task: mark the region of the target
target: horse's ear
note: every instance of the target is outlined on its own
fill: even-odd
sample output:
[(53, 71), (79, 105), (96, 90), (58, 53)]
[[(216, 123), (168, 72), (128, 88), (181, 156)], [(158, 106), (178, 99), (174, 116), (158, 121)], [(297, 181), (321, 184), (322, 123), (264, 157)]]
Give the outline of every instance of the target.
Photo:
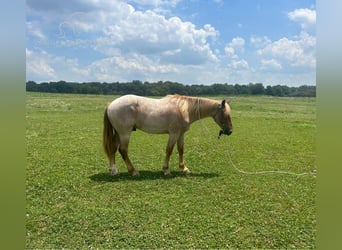
[(226, 100), (222, 100), (221, 107), (223, 109), (225, 109), (225, 106)]

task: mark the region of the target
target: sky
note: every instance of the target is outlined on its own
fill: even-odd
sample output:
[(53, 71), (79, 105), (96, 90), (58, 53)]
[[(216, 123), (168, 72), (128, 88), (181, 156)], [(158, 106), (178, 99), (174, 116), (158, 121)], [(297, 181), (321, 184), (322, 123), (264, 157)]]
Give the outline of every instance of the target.
[(45, 0), (26, 0), (26, 79), (38, 82), (50, 81), (99, 82), (125, 82), (136, 80), (153, 82), (162, 81), (173, 81), (185, 84), (205, 84), (222, 83), (235, 84), (262, 83), (266, 85), (284, 85), (295, 86), (316, 84), (316, 6), (314, 0), (136, 0), (69, 0), (65, 1)]

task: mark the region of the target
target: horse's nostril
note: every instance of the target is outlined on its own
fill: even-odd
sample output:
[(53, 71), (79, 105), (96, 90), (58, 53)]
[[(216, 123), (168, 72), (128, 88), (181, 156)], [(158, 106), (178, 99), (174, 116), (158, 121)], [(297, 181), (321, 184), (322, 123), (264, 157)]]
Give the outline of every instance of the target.
[(229, 135), (232, 133), (232, 129), (227, 126), (228, 127), (224, 127), (223, 130), (224, 134)]
[(233, 131), (232, 130), (228, 130), (226, 134), (229, 135), (231, 135)]

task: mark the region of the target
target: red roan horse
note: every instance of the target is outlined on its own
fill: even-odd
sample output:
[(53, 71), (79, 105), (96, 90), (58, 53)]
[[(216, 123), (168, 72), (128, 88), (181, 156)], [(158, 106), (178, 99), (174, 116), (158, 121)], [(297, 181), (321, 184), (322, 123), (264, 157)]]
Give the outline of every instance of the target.
[(229, 105), (225, 100), (220, 101), (203, 98), (174, 95), (169, 95), (161, 99), (154, 99), (131, 95), (126, 95), (116, 99), (107, 105), (104, 115), (103, 144), (104, 148), (109, 160), (109, 170), (112, 175), (117, 175), (118, 171), (115, 164), (115, 154), (118, 149), (127, 167), (129, 173), (134, 176), (139, 175), (139, 173), (133, 166), (128, 156), (128, 148), (131, 132), (137, 129), (150, 133), (159, 134), (168, 133), (169, 135), (166, 151), (165, 161), (162, 168), (166, 176), (171, 175), (169, 168), (169, 161), (176, 141), (179, 155), (179, 166), (185, 174), (191, 172), (185, 165), (183, 159), (184, 134), (189, 128), (192, 123), (200, 119), (211, 116), (221, 129), (219, 133), (219, 139), (222, 134), (230, 135), (232, 133), (231, 110)]

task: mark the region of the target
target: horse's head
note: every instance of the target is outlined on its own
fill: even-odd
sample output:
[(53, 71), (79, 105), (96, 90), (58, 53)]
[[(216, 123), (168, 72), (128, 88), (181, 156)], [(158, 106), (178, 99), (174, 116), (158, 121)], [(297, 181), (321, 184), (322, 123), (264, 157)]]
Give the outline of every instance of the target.
[(228, 136), (233, 132), (232, 128), (233, 129), (231, 118), (231, 110), (229, 105), (224, 99), (218, 106), (217, 110), (213, 118), (214, 118), (215, 122), (220, 126), (221, 130), (220, 129), (218, 138), (220, 138), (222, 134), (228, 135)]

